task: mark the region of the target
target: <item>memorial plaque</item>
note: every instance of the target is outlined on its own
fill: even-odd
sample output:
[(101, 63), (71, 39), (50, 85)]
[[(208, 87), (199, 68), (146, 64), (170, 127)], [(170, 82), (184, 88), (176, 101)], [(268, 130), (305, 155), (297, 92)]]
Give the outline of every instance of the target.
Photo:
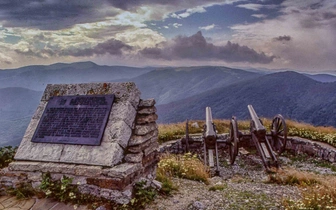
[(114, 95), (91, 95), (87, 96), (56, 96), (50, 98), (42, 116), (31, 142), (40, 143), (72, 144), (87, 145), (95, 145), (97, 146), (101, 144), (101, 140), (104, 132), (114, 99)]

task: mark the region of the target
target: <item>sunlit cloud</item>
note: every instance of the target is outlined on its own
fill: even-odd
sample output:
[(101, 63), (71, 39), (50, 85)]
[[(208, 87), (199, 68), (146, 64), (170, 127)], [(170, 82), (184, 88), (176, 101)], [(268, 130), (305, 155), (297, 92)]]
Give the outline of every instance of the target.
[(212, 25), (202, 26), (204, 27), (199, 27), (199, 29), (209, 31), (207, 30), (211, 30), (215, 28), (217, 26), (214, 24), (210, 24)]

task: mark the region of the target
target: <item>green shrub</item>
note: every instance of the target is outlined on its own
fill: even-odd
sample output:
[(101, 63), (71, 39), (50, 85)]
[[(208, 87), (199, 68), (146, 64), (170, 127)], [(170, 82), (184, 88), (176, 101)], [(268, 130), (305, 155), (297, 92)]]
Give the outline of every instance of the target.
[(134, 187), (134, 197), (128, 205), (124, 205), (124, 208), (127, 209), (144, 209), (146, 205), (152, 202), (155, 198), (157, 194), (157, 191), (153, 188), (149, 186), (150, 187), (146, 187), (146, 181), (142, 181), (137, 183), (136, 183)]
[(8, 146), (0, 148), (0, 168), (3, 168), (8, 166), (8, 164), (14, 160), (15, 152), (16, 154), (17, 147)]
[(35, 189), (34, 190), (30, 183), (21, 183), (15, 188), (10, 188), (5, 191), (10, 195), (16, 196), (16, 198), (21, 199), (27, 199), (32, 197), (37, 193)]

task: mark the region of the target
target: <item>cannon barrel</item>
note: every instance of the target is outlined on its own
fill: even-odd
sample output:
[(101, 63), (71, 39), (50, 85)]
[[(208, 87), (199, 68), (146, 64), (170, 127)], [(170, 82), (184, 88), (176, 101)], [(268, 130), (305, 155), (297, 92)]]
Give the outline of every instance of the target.
[(216, 137), (216, 133), (213, 122), (211, 109), (210, 107), (206, 107), (206, 125), (205, 136), (203, 136), (207, 139), (217, 138)]
[(254, 109), (252, 105), (248, 105), (248, 109), (253, 122), (254, 128), (255, 130), (259, 132), (262, 131), (266, 131), (265, 127), (262, 124)]

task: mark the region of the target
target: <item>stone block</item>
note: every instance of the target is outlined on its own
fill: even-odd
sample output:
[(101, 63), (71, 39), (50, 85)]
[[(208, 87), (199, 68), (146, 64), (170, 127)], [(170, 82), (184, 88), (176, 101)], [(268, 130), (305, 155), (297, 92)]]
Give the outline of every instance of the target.
[(142, 136), (140, 135), (145, 135), (149, 133), (158, 129), (157, 124), (155, 123), (149, 123), (151, 124), (141, 125), (136, 125), (135, 128), (134, 134), (137, 135)]
[(141, 164), (137, 163), (124, 163), (122, 164), (121, 164), (109, 169), (105, 169), (104, 173), (108, 175), (109, 177), (116, 178), (124, 179), (126, 177), (136, 172), (137, 171), (141, 170)]
[(144, 155), (146, 156), (155, 151), (159, 151), (159, 143), (157, 142), (153, 142), (155, 143), (151, 143), (144, 151)]
[(105, 130), (103, 137), (103, 142), (109, 142), (118, 143), (121, 147), (126, 148), (131, 137), (132, 133), (132, 129), (123, 121), (117, 121), (115, 122), (109, 121)]
[(142, 163), (143, 167), (145, 168), (153, 164), (155, 164), (159, 161), (158, 152), (155, 151), (155, 152), (148, 154), (150, 155), (144, 156)]
[(155, 114), (157, 110), (156, 107), (152, 106), (154, 107), (150, 107), (140, 108), (137, 113), (142, 115), (146, 115)]
[(134, 146), (142, 144), (151, 139), (158, 136), (158, 130), (155, 130), (147, 134), (142, 136), (134, 135), (131, 137), (128, 145), (130, 146)]
[(151, 107), (155, 105), (155, 103), (156, 103), (154, 98), (150, 98), (152, 99), (140, 100), (139, 107), (142, 108), (147, 107)]
[(41, 162), (22, 161), (21, 161), (17, 161), (9, 164), (8, 169), (11, 171), (25, 171), (32, 172), (41, 170)]
[(40, 167), (41, 167), (41, 172), (48, 173), (46, 172), (55, 173), (60, 173), (71, 174), (75, 174), (75, 165), (71, 164), (57, 163), (53, 163), (49, 162), (51, 163), (42, 163)]
[(139, 153), (141, 152), (148, 147), (151, 143), (150, 139), (149, 141), (147, 141), (139, 145), (135, 146), (130, 146), (128, 147), (128, 151), (132, 153)]
[(154, 114), (149, 114), (151, 115), (138, 115), (137, 118), (136, 123), (139, 124), (144, 124), (156, 122), (157, 118), (158, 120), (158, 115)]
[(122, 160), (124, 156), (124, 152), (122, 148), (119, 144), (115, 143), (106, 143), (102, 142), (101, 146), (94, 146), (72, 145), (67, 145), (64, 149), (60, 158), (60, 162), (70, 163), (83, 164), (87, 164), (101, 166), (113, 166), (117, 164)]
[(111, 126), (115, 126), (112, 124), (119, 121), (123, 121), (130, 127), (132, 127), (136, 116), (136, 110), (129, 101), (123, 102), (118, 101), (113, 104), (109, 118), (109, 123), (113, 123), (109, 126), (107, 126), (108, 128)]
[(80, 193), (85, 194), (90, 194), (95, 196), (99, 196), (100, 194), (100, 188), (96, 186), (92, 185), (84, 184), (83, 185), (79, 185), (78, 187), (78, 191), (79, 189)]
[(102, 174), (102, 167), (100, 166), (94, 166), (80, 165), (76, 165), (75, 168), (75, 175), (81, 176), (94, 177), (98, 176)]
[(143, 154), (141, 151), (140, 153), (132, 154), (127, 154), (125, 157), (125, 161), (129, 163), (138, 163), (142, 162)]
[(101, 188), (116, 190), (121, 190), (131, 183), (131, 179), (128, 177), (125, 179), (121, 179), (103, 178), (87, 178), (87, 184), (92, 185), (94, 185)]

